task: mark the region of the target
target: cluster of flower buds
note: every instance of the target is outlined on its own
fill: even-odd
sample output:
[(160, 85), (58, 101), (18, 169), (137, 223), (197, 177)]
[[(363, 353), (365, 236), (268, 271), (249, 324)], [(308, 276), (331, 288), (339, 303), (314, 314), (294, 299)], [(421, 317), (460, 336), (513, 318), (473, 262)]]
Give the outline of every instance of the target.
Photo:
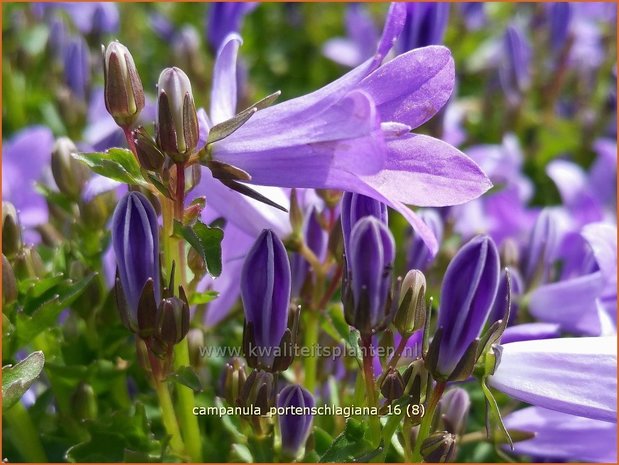
[[(291, 283), (291, 271), (286, 249), (277, 235), (270, 230), (264, 230), (260, 235), (247, 255), (241, 274), (241, 293), (245, 315), (245, 325), (243, 339), (243, 347), (245, 358), (251, 368), (277, 372), (287, 370), (293, 359), (298, 313), (290, 311)], [(292, 312), (292, 317), (289, 326), (289, 317)]]
[(116, 292), (117, 303), (121, 319), (126, 327), (143, 339), (149, 351), (160, 359), (170, 359), (173, 346), (183, 340), (189, 329), (189, 306), (183, 288), (179, 286), (179, 297), (173, 295), (174, 284), (172, 271), (169, 286), (161, 290), (160, 281), (159, 247), (157, 215), (154, 208), (145, 195), (133, 190), (123, 197), (115, 210), (112, 222), (112, 243), (117, 259)]
[(483, 349), (479, 337), (493, 307), (497, 293), (500, 274), (499, 253), (493, 241), (489, 236), (477, 236), (462, 247), (447, 267), (441, 290), (438, 326), (425, 360), (435, 380), (444, 381), (464, 380), (470, 376)]

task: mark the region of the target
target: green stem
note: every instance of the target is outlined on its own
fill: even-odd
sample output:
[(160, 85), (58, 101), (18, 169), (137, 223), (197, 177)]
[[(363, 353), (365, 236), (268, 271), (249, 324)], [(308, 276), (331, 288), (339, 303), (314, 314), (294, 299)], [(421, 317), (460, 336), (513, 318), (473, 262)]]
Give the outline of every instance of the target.
[(440, 399), (441, 398), (446, 386), (446, 382), (438, 382), (434, 389), (420, 427), (419, 432), (412, 455), (411, 462), (416, 463), (422, 461), (422, 457), (420, 452), (422, 443), (429, 435), (436, 408)]
[(40, 440), (39, 434), (32, 421), (28, 412), (20, 401), (7, 411), (3, 413), (5, 422), (10, 426), (10, 436), (13, 444), (22, 457), (27, 462), (36, 462), (43, 463), (48, 461)]
[[(367, 336), (361, 336), (361, 340), (363, 348), (363, 366), (364, 376), (367, 392), (367, 404), (370, 408), (378, 406), (378, 398), (375, 385), (373, 371), (372, 348), (371, 335)], [(371, 414), (369, 418), (369, 424), (371, 437), (376, 447), (380, 443), (381, 433), (381, 429), (379, 417)]]
[(309, 353), (304, 362), (304, 371), (305, 375), (304, 380), (305, 387), (312, 393), (314, 393), (316, 386), (317, 363), (318, 361), (314, 348), (318, 343), (320, 325), (319, 324), (319, 313), (310, 309), (307, 313), (305, 333), (305, 346), (309, 349)]
[(170, 444), (174, 452), (182, 456), (185, 450), (185, 449), (175, 414), (171, 397), (166, 382), (162, 382), (156, 381), (156, 390), (161, 410), (163, 423), (167, 432), (171, 437)]

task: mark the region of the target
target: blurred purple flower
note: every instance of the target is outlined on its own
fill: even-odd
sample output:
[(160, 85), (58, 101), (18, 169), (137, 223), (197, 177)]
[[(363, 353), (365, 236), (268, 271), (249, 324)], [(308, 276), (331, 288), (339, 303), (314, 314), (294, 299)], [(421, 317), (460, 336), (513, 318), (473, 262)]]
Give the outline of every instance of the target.
[(519, 104), (522, 95), (528, 88), (530, 84), (530, 70), (531, 52), (530, 45), (523, 31), (517, 26), (512, 24), (506, 30), (503, 41), (503, 59), (500, 65), (499, 72), (499, 76), (502, 87), (510, 104), (515, 106)]
[(448, 20), (450, 3), (432, 2), (410, 2), (406, 4), (407, 11), (406, 20), (398, 45), (398, 49), (401, 53), (421, 47), (442, 44), (444, 35)]
[(558, 324), (546, 323), (541, 323), (535, 322), (515, 325), (507, 327), (501, 337), (501, 343), (504, 344), (520, 341), (556, 338), (560, 336), (560, 327)]
[(40, 3), (32, 4), (36, 14), (42, 15), (55, 9), (60, 9), (65, 10), (81, 33), (92, 33), (96, 34), (105, 33), (113, 33), (117, 31), (119, 26), (119, 13), (117, 4), (112, 2), (58, 2), (54, 3)]
[[(424, 271), (430, 267), (435, 257), (425, 243), (413, 230), (408, 253), (408, 268)], [(430, 229), (436, 238), (439, 245), (442, 241), (443, 235), (443, 222), (438, 212), (434, 209), (423, 209), (418, 212), (419, 216), (422, 220)]]
[[(304, 229), (304, 240), (307, 245), (320, 261), (324, 260), (328, 238), (327, 234), (318, 221), (319, 211), (314, 207), (306, 211)], [(304, 257), (298, 253), (292, 253), (290, 259), (292, 278), (292, 293), (293, 297), (298, 297), (300, 293), (310, 270), (310, 265)]]
[(489, 378), (489, 385), (517, 399), (534, 405), (569, 414), (610, 422), (616, 422), (617, 388), (617, 341), (615, 337), (567, 338), (515, 342), (502, 345), (501, 361), (494, 375)]
[(255, 2), (247, 2), (243, 3), (233, 2), (215, 2), (210, 4), (207, 12), (206, 27), (206, 33), (207, 39), (213, 51), (219, 50), (225, 38), (231, 33), (239, 32), (245, 15), (251, 12), (259, 4)]
[(30, 126), (18, 132), (9, 140), (4, 142), (2, 162), (2, 190), (3, 200), (11, 201), (18, 211), (21, 223), (25, 230), (24, 240), (28, 243), (38, 243), (40, 239), (38, 234), (32, 229), (36, 226), (46, 223), (48, 218), (47, 205), (44, 197), (35, 190), (35, 183), (43, 180), (45, 174), (49, 169), (54, 138), (52, 132), (48, 128), (40, 126)]
[(548, 20), (550, 32), (550, 43), (555, 52), (560, 52), (562, 48), (566, 45), (570, 28), (571, 20), (573, 13), (573, 9), (572, 4), (565, 2), (554, 2), (546, 4)]
[(463, 2), (458, 4), (466, 25), (469, 30), (474, 31), (478, 30), (486, 24), (485, 3), (483, 2)]
[(64, 50), (64, 75), (66, 84), (71, 90), (72, 94), (76, 96), (81, 101), (86, 101), (88, 88), (90, 81), (90, 59), (88, 47), (82, 36), (73, 36), (67, 43)]
[(504, 424), (510, 430), (527, 431), (535, 434), (534, 438), (523, 441), (519, 441), (514, 444), (514, 452), (520, 455), (527, 455), (537, 462), (547, 461), (556, 462), (573, 462), (577, 461), (590, 462), (617, 463), (617, 424), (567, 414), (539, 407), (529, 407), (511, 413), (504, 417)]

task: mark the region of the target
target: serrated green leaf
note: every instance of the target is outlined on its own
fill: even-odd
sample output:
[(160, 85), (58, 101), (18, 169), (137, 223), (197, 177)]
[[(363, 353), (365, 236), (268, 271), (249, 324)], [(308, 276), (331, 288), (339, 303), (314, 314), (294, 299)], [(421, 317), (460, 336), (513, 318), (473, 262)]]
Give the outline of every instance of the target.
[(43, 368), (45, 361), (44, 353), (39, 351), (33, 353), (15, 365), (7, 365), (2, 368), (2, 403), (3, 411), (7, 410), (17, 403), (40, 374)]
[(17, 314), (15, 325), (19, 344), (24, 344), (29, 342), (41, 332), (55, 325), (58, 317), (62, 311), (71, 305), (84, 291), (90, 282), (97, 274), (93, 273), (74, 283), (67, 279), (62, 286), (58, 286), (54, 290), (55, 294), (48, 300), (43, 303), (30, 315), (22, 312)]
[(118, 148), (112, 148), (103, 153), (101, 152), (81, 153), (73, 154), (73, 157), (83, 162), (88, 166), (96, 173), (122, 183), (134, 185), (149, 186), (143, 176), (139, 165), (135, 157), (132, 152), (126, 149)]
[(221, 243), (224, 233), (222, 229), (208, 226), (198, 220), (194, 226), (182, 226), (179, 222), (175, 222), (174, 227), (174, 233), (182, 237), (200, 254), (204, 261), (208, 272), (211, 276), (216, 277), (220, 275), (222, 270), (221, 247)]

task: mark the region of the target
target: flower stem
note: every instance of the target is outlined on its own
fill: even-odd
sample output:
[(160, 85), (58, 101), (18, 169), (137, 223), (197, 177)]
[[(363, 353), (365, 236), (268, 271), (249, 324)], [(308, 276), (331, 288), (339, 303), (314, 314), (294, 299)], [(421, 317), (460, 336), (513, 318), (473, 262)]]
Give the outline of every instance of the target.
[(433, 391), (420, 426), (419, 432), (412, 455), (411, 462), (416, 463), (422, 461), (422, 457), (420, 452), (423, 441), (428, 437), (437, 405), (446, 387), (446, 382), (438, 382)]
[(309, 349), (309, 353), (304, 362), (304, 383), (306, 388), (313, 394), (315, 390), (316, 386), (317, 362), (319, 362), (314, 349), (318, 342), (320, 325), (319, 324), (319, 316), (318, 312), (312, 309), (306, 312), (307, 314), (305, 332), (305, 346)]
[(19, 401), (7, 411), (3, 413), (5, 424), (10, 425), (11, 439), (13, 444), (26, 462), (36, 462), (43, 463), (48, 461), (39, 437), (39, 433), (33, 424), (29, 414), (23, 404)]
[[(361, 341), (363, 349), (363, 366), (364, 376), (367, 392), (367, 406), (371, 408), (378, 406), (378, 399), (374, 380), (373, 369), (372, 344), (371, 335), (361, 335)], [(375, 446), (379, 446), (381, 435), (381, 429), (379, 417), (374, 415), (370, 415), (369, 418), (370, 434)]]
[(172, 401), (166, 382), (156, 381), (155, 384), (160, 407), (162, 415), (162, 420), (167, 433), (171, 436), (170, 443), (172, 450), (176, 453), (182, 455), (185, 449), (175, 414)]

